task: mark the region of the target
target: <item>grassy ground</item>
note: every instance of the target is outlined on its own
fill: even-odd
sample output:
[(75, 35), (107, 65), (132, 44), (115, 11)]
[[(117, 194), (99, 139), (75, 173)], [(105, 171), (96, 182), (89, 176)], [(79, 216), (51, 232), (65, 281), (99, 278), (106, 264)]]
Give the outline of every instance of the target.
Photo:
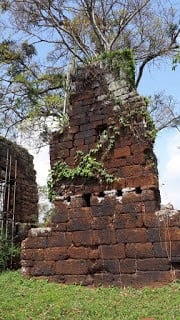
[(133, 320), (145, 318), (152, 318), (166, 320), (180, 320), (180, 283), (174, 283), (160, 288), (154, 289), (145, 288), (140, 290), (136, 290), (131, 288), (126, 289), (110, 288), (104, 288), (90, 289), (86, 287), (82, 287), (77, 285), (64, 285), (49, 283), (44, 280), (25, 279), (17, 272), (5, 272), (0, 275), (0, 320), (56, 320), (60, 319), (73, 320), (101, 320), (126, 320)]

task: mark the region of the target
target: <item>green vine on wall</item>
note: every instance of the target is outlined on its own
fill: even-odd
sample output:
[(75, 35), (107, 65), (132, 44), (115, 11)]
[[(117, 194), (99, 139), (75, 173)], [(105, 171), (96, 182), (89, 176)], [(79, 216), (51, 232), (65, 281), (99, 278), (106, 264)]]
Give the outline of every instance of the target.
[(99, 181), (100, 183), (105, 182), (109, 184), (112, 183), (118, 179), (108, 172), (104, 167), (102, 163), (102, 162), (96, 160), (95, 153), (98, 152), (99, 147), (97, 145), (97, 150), (95, 149), (91, 149), (89, 153), (85, 154), (81, 151), (76, 152), (75, 160), (76, 164), (78, 162), (77, 166), (73, 168), (70, 168), (66, 162), (62, 161), (57, 162), (53, 167), (51, 171), (49, 176), (48, 183), (49, 199), (52, 200), (55, 195), (54, 189), (55, 185), (61, 181), (68, 180), (73, 180), (80, 177), (82, 178), (91, 179), (95, 179)]
[(125, 75), (127, 82), (130, 86), (130, 88), (134, 88), (135, 86), (135, 66), (134, 57), (133, 53), (131, 49), (126, 48), (122, 50), (112, 51), (107, 51), (100, 55), (96, 60), (108, 62), (107, 63), (109, 67), (110, 67), (114, 74), (117, 79), (120, 79)]

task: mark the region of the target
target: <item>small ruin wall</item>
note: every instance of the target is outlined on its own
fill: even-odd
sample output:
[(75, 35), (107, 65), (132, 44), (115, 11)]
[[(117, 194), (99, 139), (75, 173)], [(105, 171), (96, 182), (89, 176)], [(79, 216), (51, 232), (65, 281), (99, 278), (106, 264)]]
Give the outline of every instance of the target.
[[(76, 167), (75, 154), (80, 150), (86, 155), (95, 150), (96, 159), (103, 164), (108, 173), (117, 178), (109, 184), (96, 174), (93, 178), (81, 177), (76, 177), (72, 180), (67, 178), (53, 184), (56, 193), (55, 204), (56, 211), (48, 228), (36, 229), (30, 229), (28, 238), (23, 241), (21, 258), (22, 273), (27, 276), (46, 277), (51, 280), (66, 283), (80, 283), (86, 285), (143, 285), (158, 282), (168, 282), (180, 277), (179, 267), (180, 257), (180, 251), (179, 212), (174, 210), (160, 210), (160, 198), (156, 158), (153, 152), (153, 128), (149, 123), (144, 100), (127, 83), (126, 78), (122, 73), (119, 81), (107, 66), (97, 63), (90, 67), (78, 69), (76, 74), (73, 78), (72, 93), (70, 100), (72, 105), (69, 128), (62, 133), (57, 132), (53, 134), (50, 147), (51, 167), (59, 161), (64, 161), (71, 168)], [(114, 136), (115, 140), (110, 149), (110, 139)], [(117, 128), (117, 134), (110, 128)], [(100, 146), (97, 152), (97, 145)]]
[(8, 140), (0, 136), (0, 172), (1, 194), (1, 207), (0, 211), (1, 221), (1, 226), (9, 225), (10, 229), (13, 222), (14, 225), (14, 237), (16, 242), (19, 242), (26, 237), (28, 231), (31, 227), (36, 225), (38, 218), (38, 193), (36, 181), (36, 174), (34, 170), (33, 158), (27, 151), (27, 150)]

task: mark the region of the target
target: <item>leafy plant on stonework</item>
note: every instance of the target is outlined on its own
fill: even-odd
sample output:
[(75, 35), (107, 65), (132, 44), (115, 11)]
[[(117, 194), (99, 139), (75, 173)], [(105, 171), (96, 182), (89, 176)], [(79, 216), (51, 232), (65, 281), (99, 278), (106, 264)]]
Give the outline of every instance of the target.
[(7, 269), (7, 268), (11, 267), (11, 265), (12, 259), (16, 258), (19, 254), (20, 253), (20, 249), (11, 243), (11, 240), (8, 238), (6, 236), (3, 232), (0, 236), (0, 272)]
[(122, 50), (112, 51), (105, 51), (96, 59), (101, 61), (105, 61), (110, 68), (113, 72), (116, 78), (117, 79), (121, 79), (124, 75), (131, 89), (135, 87), (135, 66), (134, 57), (133, 53), (131, 49), (126, 48)]
[(66, 180), (73, 180), (77, 178), (95, 179), (99, 181), (100, 183), (104, 181), (105, 182), (109, 184), (118, 179), (111, 174), (107, 172), (102, 163), (96, 159), (95, 155), (91, 155), (96, 152), (98, 151), (98, 147), (97, 150), (93, 149), (87, 154), (85, 154), (81, 151), (78, 151), (75, 158), (75, 162), (78, 163), (76, 167), (72, 168), (70, 168), (66, 162), (62, 161), (57, 162), (53, 167), (50, 173), (48, 181), (48, 182), (49, 197), (51, 201), (55, 195), (55, 192), (53, 191), (55, 184), (61, 181)]

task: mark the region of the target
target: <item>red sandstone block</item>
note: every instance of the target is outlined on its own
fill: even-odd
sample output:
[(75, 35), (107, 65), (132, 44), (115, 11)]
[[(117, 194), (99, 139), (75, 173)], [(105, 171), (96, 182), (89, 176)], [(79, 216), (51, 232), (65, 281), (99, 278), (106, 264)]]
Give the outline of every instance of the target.
[(88, 231), (90, 230), (86, 231), (76, 231), (72, 233), (72, 240), (76, 247), (77, 246), (81, 246), (82, 244), (82, 246), (89, 245), (87, 246), (93, 245), (93, 238), (92, 231)]
[(73, 242), (76, 246), (85, 245), (89, 245), (89, 246), (93, 245), (97, 245), (114, 243), (116, 242), (115, 238), (115, 234), (113, 230), (89, 230), (85, 231), (76, 231), (72, 233), (72, 238)]
[(159, 196), (159, 191), (158, 189), (154, 189), (152, 190), (143, 190), (142, 193), (142, 201), (148, 201), (155, 200), (159, 200), (160, 194)]
[(88, 131), (94, 129), (95, 129), (92, 124), (93, 123), (87, 123), (89, 124), (84, 124), (80, 125), (80, 129), (79, 130), (80, 132), (84, 132), (88, 130)]
[(180, 229), (177, 227), (168, 227), (164, 228), (160, 227), (161, 228), (149, 228), (148, 231), (148, 237), (149, 241), (153, 242), (170, 241), (174, 240), (175, 241), (179, 241), (180, 239)]
[(91, 148), (94, 148), (96, 144), (95, 145), (91, 145), (95, 143), (97, 139), (95, 135), (93, 136), (92, 136), (85, 138), (85, 142), (83, 143), (86, 145), (90, 145)]
[(125, 192), (127, 193), (123, 194), (122, 203), (125, 204), (127, 203), (132, 204), (136, 202), (141, 202), (141, 194), (137, 194), (136, 192)]
[(84, 145), (84, 138), (80, 139), (75, 139), (74, 141), (74, 145), (75, 147), (79, 147)]
[(20, 263), (21, 261), (21, 268), (24, 268), (33, 267), (34, 263), (34, 261), (30, 260), (23, 260), (21, 259)]
[[(122, 158), (116, 159), (112, 159), (110, 158), (109, 160), (104, 162), (104, 164), (105, 168), (109, 169), (114, 168), (120, 169), (117, 171), (120, 173), (122, 173), (122, 170), (123, 172), (122, 168), (123, 170), (122, 166), (123, 168), (126, 164), (126, 159)], [(122, 176), (122, 174), (121, 174), (121, 178)]]
[(44, 249), (44, 257), (45, 261), (49, 261), (64, 260), (68, 258), (67, 252), (67, 248), (65, 247), (52, 247)]
[(117, 260), (114, 259), (112, 260), (103, 260), (103, 270), (109, 273), (114, 274), (119, 274), (120, 272), (120, 264), (119, 260), (115, 259)]
[(73, 134), (78, 132), (79, 130), (79, 126), (74, 126), (72, 127), (73, 126), (69, 127), (69, 130), (68, 130), (70, 134)]
[(125, 251), (127, 259), (128, 258), (147, 258), (152, 257), (154, 256), (152, 243), (148, 243), (150, 242), (146, 243), (134, 243), (126, 244)]
[(90, 248), (84, 247), (76, 247), (72, 245), (73, 246), (69, 247), (68, 252), (69, 257), (73, 259), (88, 259), (89, 257)]
[(53, 234), (55, 232), (59, 232), (57, 231), (62, 232), (66, 232), (67, 230), (67, 223), (50, 223)]
[(80, 150), (85, 153), (88, 152), (88, 146), (86, 145), (84, 145), (80, 147)]
[(143, 165), (146, 163), (145, 155), (142, 153), (134, 155), (132, 155), (127, 157), (126, 160), (126, 165), (131, 165), (133, 164), (136, 165), (134, 164)]
[(120, 158), (129, 156), (131, 153), (130, 149), (127, 145), (126, 147), (119, 148), (114, 150), (113, 155), (114, 158)]
[(136, 275), (136, 281), (137, 285), (141, 285), (150, 284), (148, 285), (155, 283), (156, 285), (164, 283), (167, 283), (173, 280), (172, 277), (172, 275), (170, 271), (148, 271), (142, 272), (144, 271), (138, 271)]
[(131, 165), (129, 166), (124, 166), (122, 169), (122, 173), (123, 177), (140, 176), (143, 172), (143, 167), (139, 165)]
[(76, 231), (87, 230), (91, 229), (91, 221), (89, 219), (80, 217), (79, 218), (71, 219), (67, 225), (67, 231)]
[(171, 244), (171, 251), (170, 252), (171, 256), (178, 257), (180, 256), (180, 241), (172, 241)]
[(60, 150), (56, 150), (55, 156), (56, 160), (56, 161), (60, 159), (61, 161), (63, 157), (64, 158), (69, 157), (70, 153), (68, 148), (66, 149)]
[(69, 149), (73, 147), (73, 144), (71, 139), (70, 141), (66, 141), (62, 142), (58, 145), (58, 147), (60, 150)]
[(153, 201), (145, 201), (144, 204), (145, 208), (145, 212), (150, 213), (154, 213), (159, 210), (160, 203), (158, 203), (160, 202), (155, 200)]
[(176, 241), (180, 241), (180, 228), (178, 227), (170, 227), (168, 228), (169, 227), (165, 228), (164, 233), (165, 231), (165, 237), (167, 240), (169, 236), (171, 240)]
[(62, 140), (64, 142), (73, 140), (74, 136), (71, 132), (70, 134), (68, 130), (66, 135), (64, 131), (64, 133), (62, 136), (60, 133), (60, 137), (59, 141), (61, 144)]
[(171, 269), (171, 265), (167, 258), (159, 258), (155, 257), (157, 258), (138, 259), (137, 262), (137, 270), (144, 271), (166, 271)]
[(69, 218), (68, 219), (68, 214), (67, 212), (65, 213), (57, 213), (54, 215), (53, 215), (51, 219), (52, 223), (63, 223), (68, 222)]
[(117, 229), (116, 232), (116, 236), (117, 242), (128, 243), (146, 243), (148, 241), (147, 234), (147, 230), (144, 228), (137, 228), (135, 229)]
[(78, 101), (84, 101), (84, 102), (89, 99), (93, 99), (94, 97), (94, 90), (84, 90), (86, 91), (77, 94), (75, 99), (73, 100)]
[(53, 234), (51, 235), (53, 236), (48, 237), (48, 245), (46, 246), (51, 247), (65, 247), (71, 244), (71, 234), (67, 232), (58, 232)]
[(128, 228), (133, 228), (137, 227), (138, 228), (143, 226), (143, 219), (142, 214), (135, 214), (137, 213), (129, 214), (122, 214), (117, 213), (113, 222), (114, 224), (115, 229)]
[[(21, 250), (21, 259), (24, 260), (34, 260), (34, 249), (23, 249), (25, 250)], [(42, 254), (42, 261), (44, 258), (44, 254)], [(38, 249), (41, 250), (43, 249)]]
[(120, 262), (120, 273), (135, 273), (137, 269), (136, 263), (136, 259), (121, 259)]
[(76, 115), (72, 117), (74, 118), (71, 118), (71, 126), (73, 127), (78, 125), (87, 124), (89, 123), (89, 117), (85, 116), (87, 115), (82, 114), (80, 115)]
[(162, 242), (153, 243), (153, 248), (155, 257), (166, 257), (164, 258), (169, 257), (170, 259), (171, 255), (171, 242), (164, 242), (160, 241)]
[(83, 275), (88, 274), (89, 269), (90, 265), (90, 262), (87, 260), (78, 260), (68, 259), (70, 260), (61, 261), (57, 261), (55, 265), (55, 272), (56, 274), (73, 275), (77, 275), (81, 274)]
[(96, 114), (98, 115), (92, 114), (90, 116), (90, 122), (93, 122), (102, 121), (106, 119), (106, 115), (102, 114), (98, 114), (100, 115)]
[(155, 214), (156, 213), (150, 213), (146, 212), (142, 214), (142, 215), (144, 226), (149, 227), (153, 227), (155, 228), (159, 226), (159, 220)]
[(98, 249), (90, 248), (89, 255), (89, 259), (94, 260), (95, 259), (99, 259), (100, 257), (100, 251), (98, 247)]
[(76, 155), (77, 149), (78, 148), (73, 147), (70, 151), (70, 156), (73, 160), (74, 163), (74, 156)]
[(80, 208), (73, 208), (71, 209), (70, 207), (69, 213), (68, 211), (69, 217), (70, 219), (77, 218), (85, 218), (90, 220), (91, 216), (91, 209), (92, 211), (91, 207), (82, 207)]
[(105, 229), (109, 228), (112, 222), (112, 217), (106, 216), (104, 217), (93, 217), (92, 222), (91, 220), (91, 225), (92, 229), (97, 230), (95, 229), (99, 230), (98, 229), (102, 230), (100, 229)]
[(114, 275), (110, 273), (102, 272), (101, 273), (97, 273), (93, 274), (93, 283), (95, 286), (102, 285), (107, 285), (111, 286), (115, 284), (114, 281)]
[(65, 275), (64, 278), (64, 283), (69, 284), (79, 284), (87, 286), (88, 285), (92, 285), (93, 280), (91, 276), (87, 275)]
[(63, 275), (50, 275), (52, 276), (48, 276), (48, 282), (63, 283), (65, 282), (65, 276)]
[(30, 237), (26, 238), (26, 239), (22, 241), (21, 247), (24, 249), (33, 249), (37, 248), (37, 249), (41, 248), (45, 248), (47, 245), (47, 237), (36, 237), (32, 238), (34, 237)]
[(78, 208), (80, 211), (81, 207), (85, 206), (84, 205), (84, 201), (82, 195), (75, 195), (77, 196), (72, 196), (71, 199), (71, 208)]
[(28, 233), (28, 237), (32, 237), (36, 238), (39, 237), (37, 238), (48, 237), (46, 236), (51, 235), (51, 228), (47, 227), (43, 228), (31, 228)]
[(152, 149), (152, 148), (148, 142), (143, 142), (145, 143), (139, 142), (141, 143), (136, 143), (131, 145), (131, 150), (132, 154), (139, 154), (144, 153), (144, 151), (146, 152), (147, 150), (151, 151)]
[(127, 177), (126, 182), (126, 186), (129, 187), (138, 187), (136, 186), (145, 187), (158, 187), (158, 182), (157, 177), (152, 174), (149, 174), (145, 176), (143, 175), (139, 177)]
[(125, 258), (125, 252), (124, 245), (122, 244), (118, 244), (114, 245), (102, 245), (99, 247), (100, 257), (101, 258), (106, 260), (107, 259), (121, 259)]
[(31, 269), (31, 275), (34, 276), (49, 276), (54, 274), (55, 266), (55, 265), (54, 261), (38, 261), (40, 262), (36, 262), (34, 266)]
[(92, 215), (93, 217), (104, 216), (102, 217), (107, 216), (113, 216), (115, 208), (115, 204), (109, 201), (108, 200), (109, 204), (105, 203), (105, 199), (102, 199), (102, 202), (98, 203), (100, 204), (96, 206), (92, 205)]
[(175, 226), (180, 227), (180, 211), (178, 211), (176, 215), (173, 216), (168, 219), (168, 226), (174, 227), (173, 226), (175, 227), (177, 227)]

